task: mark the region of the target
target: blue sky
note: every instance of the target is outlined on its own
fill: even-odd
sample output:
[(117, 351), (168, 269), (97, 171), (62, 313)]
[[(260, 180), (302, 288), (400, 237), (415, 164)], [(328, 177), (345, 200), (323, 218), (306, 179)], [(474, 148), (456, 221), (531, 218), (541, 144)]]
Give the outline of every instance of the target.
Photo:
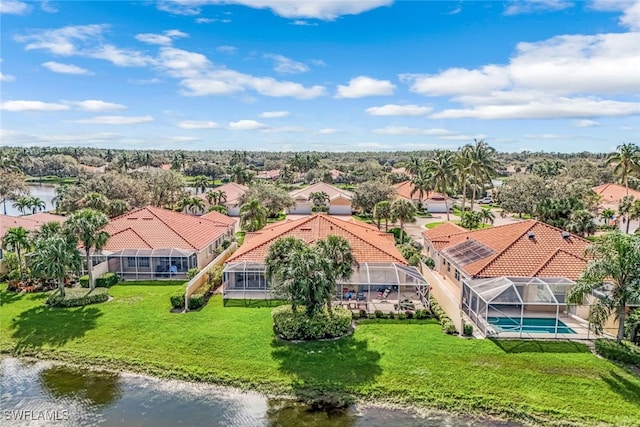
[(518, 1), (408, 1), (374, 0), (342, 1), (207, 0), (185, 1), (40, 1), (1, 0), (0, 103), (2, 145), (41, 145), (200, 150), (240, 149), (278, 151), (339, 151), (453, 149), (482, 137), (499, 151), (610, 151), (623, 142), (640, 142), (640, 2), (611, 0), (577, 1), (554, 0)]

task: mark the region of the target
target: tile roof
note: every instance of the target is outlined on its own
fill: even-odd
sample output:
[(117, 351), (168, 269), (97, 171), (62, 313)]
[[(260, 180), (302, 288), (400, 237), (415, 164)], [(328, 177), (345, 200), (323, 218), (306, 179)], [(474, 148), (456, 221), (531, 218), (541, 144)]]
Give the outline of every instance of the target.
[(307, 243), (311, 244), (330, 235), (335, 235), (345, 238), (351, 245), (355, 259), (360, 263), (397, 263), (406, 265), (406, 261), (395, 246), (393, 235), (379, 231), (375, 226), (359, 222), (340, 220), (327, 215), (317, 214), (296, 220), (287, 220), (269, 225), (254, 233), (247, 233), (243, 244), (226, 262), (230, 263), (247, 261), (262, 263), (267, 254), (270, 245), (280, 238), (292, 236), (303, 240)]
[(295, 199), (303, 199), (308, 200), (311, 193), (318, 192), (323, 192), (328, 195), (330, 200), (333, 200), (337, 198), (341, 198), (349, 200), (352, 200), (353, 196), (353, 193), (349, 191), (340, 189), (329, 184), (323, 182), (319, 182), (304, 188), (297, 190), (291, 191), (289, 194)]
[(16, 228), (21, 226), (26, 230), (31, 231), (39, 229), (44, 224), (50, 222), (64, 222), (67, 217), (49, 214), (36, 214), (26, 216), (16, 217), (5, 215), (0, 215), (0, 238), (4, 235), (9, 228)]
[(428, 229), (422, 232), (422, 235), (429, 240), (440, 240), (444, 239), (448, 240), (451, 235), (461, 233), (467, 232), (468, 230), (452, 222), (447, 221), (442, 224), (430, 229)]
[(125, 249), (153, 249), (172, 248), (192, 250), (201, 250), (226, 232), (227, 227), (214, 220), (185, 214), (152, 206), (146, 206), (112, 219), (104, 228), (111, 236), (104, 249), (108, 251), (113, 251)]
[(228, 216), (216, 211), (212, 211), (205, 214), (200, 217), (214, 222), (222, 226), (230, 227), (234, 225), (237, 221), (237, 219)]
[[(392, 186), (397, 196), (410, 200), (418, 200), (419, 194), (420, 193), (416, 192), (411, 196), (411, 192), (413, 189), (413, 184), (409, 181), (403, 181)], [(424, 198), (423, 197), (423, 201), (432, 200), (444, 200), (444, 196), (442, 194), (434, 192), (429, 192), (428, 197)]]
[[(239, 202), (239, 200), (245, 193), (248, 189), (246, 186), (232, 182), (227, 183), (212, 189), (212, 191), (223, 191), (226, 196), (226, 200), (225, 205), (237, 205)], [(205, 192), (204, 194), (197, 195), (204, 200), (207, 201), (207, 196)]]
[[(458, 267), (465, 271), (468, 275), (476, 277), (498, 277), (502, 276), (523, 277), (565, 277), (575, 281), (586, 266), (587, 260), (584, 252), (591, 242), (571, 233), (567, 238), (563, 237), (563, 231), (544, 223), (534, 220), (528, 220), (485, 229), (463, 232), (447, 236), (439, 236), (435, 231), (433, 240), (439, 244), (437, 248), (443, 256), (451, 258), (456, 248), (473, 241), (480, 247), (489, 248), (488, 254), (484, 253), (477, 259), (470, 257), (467, 262), (459, 261)], [(428, 231), (433, 231), (444, 225)]]
[[(621, 199), (627, 195), (627, 189), (623, 186), (616, 184), (604, 184), (599, 186), (591, 188), (594, 192), (602, 197), (601, 206), (611, 206), (616, 209)], [(635, 190), (630, 188), (628, 191), (628, 195), (634, 197), (635, 200), (640, 199), (640, 191)]]
[(275, 170), (259, 171), (258, 172), (256, 176), (256, 177), (262, 179), (270, 179), (274, 180), (279, 178), (281, 173), (280, 169), (273, 169)]

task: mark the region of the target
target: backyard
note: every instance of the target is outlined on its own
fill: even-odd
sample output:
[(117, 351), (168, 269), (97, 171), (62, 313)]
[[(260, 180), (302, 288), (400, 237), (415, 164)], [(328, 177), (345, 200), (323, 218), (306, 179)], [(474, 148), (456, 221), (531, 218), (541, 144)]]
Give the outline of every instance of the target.
[(359, 324), (353, 336), (334, 341), (296, 344), (286, 344), (274, 339), (270, 308), (223, 307), (221, 296), (214, 296), (202, 310), (183, 314), (170, 313), (169, 298), (182, 282), (125, 282), (110, 288), (113, 301), (81, 308), (56, 309), (43, 306), (45, 294), (18, 294), (6, 291), (6, 284), (1, 285), (0, 330), (0, 350), (5, 354), (56, 359), (72, 363), (135, 371), (161, 376), (210, 382), (253, 389), (272, 394), (294, 394), (310, 388), (350, 394), (368, 402), (389, 402), (468, 413), (499, 416), (523, 420), (533, 423), (640, 425), (640, 377), (606, 360), (595, 357), (584, 345), (566, 342), (468, 340), (443, 334), (439, 325), (429, 321), (369, 321)]

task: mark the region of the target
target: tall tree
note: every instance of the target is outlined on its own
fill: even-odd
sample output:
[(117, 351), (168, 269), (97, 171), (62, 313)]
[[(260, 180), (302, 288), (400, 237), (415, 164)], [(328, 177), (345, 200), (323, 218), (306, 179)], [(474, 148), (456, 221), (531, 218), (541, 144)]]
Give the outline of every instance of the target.
[(309, 199), (313, 205), (314, 211), (318, 211), (325, 212), (327, 209), (327, 205), (330, 200), (329, 195), (325, 192), (313, 192), (309, 194)]
[(2, 179), (0, 179), (0, 202), (3, 206), (3, 211), (6, 216), (7, 213), (6, 202), (10, 200), (15, 200), (21, 196), (29, 192), (25, 183), (24, 176), (19, 170), (6, 169), (2, 169)]
[(240, 209), (240, 223), (242, 229), (251, 232), (261, 229), (266, 223), (268, 214), (267, 209), (262, 206), (257, 198), (250, 198), (248, 202), (242, 205)]
[(129, 203), (125, 200), (120, 199), (111, 200), (108, 204), (108, 208), (107, 211), (110, 218), (114, 218), (115, 217), (120, 216), (126, 213), (131, 209)]
[(316, 245), (316, 251), (318, 251), (322, 259), (329, 260), (329, 270), (324, 273), (330, 277), (328, 289), (323, 290), (326, 300), (326, 307), (330, 312), (331, 306), (331, 300), (336, 290), (336, 284), (340, 282), (344, 283), (350, 279), (353, 273), (353, 267), (358, 265), (353, 253), (352, 248), (347, 240), (342, 237), (333, 235), (329, 235), (326, 239), (318, 241)]
[(80, 201), (81, 205), (85, 208), (91, 209), (102, 212), (107, 212), (109, 208), (109, 202), (107, 198), (103, 194), (94, 191), (87, 194)]
[(22, 251), (29, 247), (28, 231), (21, 226), (17, 227), (9, 228), (2, 239), (2, 247), (5, 249), (14, 251), (16, 254), (18, 259), (19, 271), (21, 280), (23, 279), (22, 260)]
[(454, 162), (455, 171), (458, 178), (457, 183), (459, 185), (462, 196), (462, 212), (464, 212), (466, 207), (467, 187), (469, 183), (469, 173), (471, 162), (471, 154), (470, 145), (466, 145), (459, 150), (455, 155)]
[(601, 240), (592, 244), (588, 249), (587, 254), (593, 258), (589, 263), (576, 284), (569, 292), (567, 296), (568, 303), (582, 304), (585, 298), (591, 295), (596, 290), (602, 290), (595, 299), (595, 303), (590, 308), (589, 318), (598, 333), (602, 332), (603, 325), (611, 315), (615, 315), (618, 323), (617, 341), (620, 342), (624, 336), (624, 328), (626, 313), (630, 305), (640, 303), (640, 237), (616, 232), (605, 234)]
[(433, 176), (424, 164), (423, 167), (419, 169), (417, 173), (412, 176), (410, 180), (411, 186), (411, 191), (410, 195), (412, 196), (417, 193), (419, 201), (419, 208), (422, 209), (423, 207), (423, 199), (425, 196), (428, 197), (430, 192), (433, 188)]
[(377, 203), (374, 208), (373, 215), (374, 220), (376, 220), (378, 229), (380, 229), (380, 224), (383, 219), (385, 222), (385, 232), (389, 231), (388, 230), (388, 224), (392, 217), (391, 202), (386, 200)]
[(32, 214), (36, 214), (36, 213), (45, 209), (46, 208), (46, 204), (43, 200), (36, 196), (31, 196), (28, 198), (29, 202), (29, 207), (31, 210)]
[(434, 187), (435, 190), (444, 196), (445, 204), (445, 209), (447, 213), (447, 220), (450, 220), (449, 211), (449, 207), (447, 201), (449, 192), (453, 187), (456, 180), (455, 174), (453, 154), (449, 151), (439, 151), (434, 159), (433, 159), (428, 163), (427, 167), (433, 177)]
[(482, 208), (480, 212), (480, 217), (483, 225), (486, 224), (493, 224), (495, 220), (495, 216), (491, 210), (491, 208)]
[(471, 203), (471, 210), (473, 210), (474, 202), (477, 196), (476, 192), (478, 187), (490, 182), (492, 177), (496, 175), (496, 170), (499, 164), (497, 159), (495, 150), (482, 140), (479, 141), (474, 139), (475, 144), (468, 146), (469, 163), (468, 168), (470, 175), (473, 179), (473, 191)]
[(54, 235), (44, 239), (39, 239), (36, 243), (35, 248), (31, 257), (31, 268), (32, 272), (35, 276), (52, 279), (56, 280), (61, 297), (65, 296), (64, 280), (67, 274), (70, 270), (75, 272), (79, 271), (82, 264), (82, 260), (77, 245), (77, 241), (69, 236), (58, 235)]
[(204, 175), (196, 175), (198, 176), (194, 177), (193, 184), (196, 189), (196, 195), (198, 192), (198, 188), (203, 195), (209, 186), (210, 182), (210, 181), (208, 177)]
[(70, 233), (82, 244), (85, 252), (85, 258), (87, 273), (89, 277), (89, 285), (92, 290), (95, 284), (92, 269), (91, 250), (99, 251), (105, 246), (110, 236), (106, 231), (102, 230), (109, 222), (108, 218), (104, 213), (90, 209), (81, 209), (70, 216), (65, 224)]
[(400, 228), (401, 232), (400, 241), (404, 241), (403, 235), (404, 231), (404, 224), (408, 222), (409, 223), (414, 223), (416, 220), (415, 216), (417, 212), (415, 207), (413, 203), (409, 200), (400, 198), (393, 201), (391, 205), (391, 217), (392, 221), (399, 221)]
[(127, 153), (122, 152), (118, 158), (117, 162), (118, 170), (122, 173), (127, 173), (130, 167), (131, 161)]
[(633, 205), (634, 201), (634, 197), (627, 195), (622, 198), (619, 203), (618, 211), (623, 218), (626, 225), (626, 229), (625, 231), (628, 235), (630, 227), (630, 215)]
[(20, 211), (22, 215), (25, 215), (27, 210), (30, 209), (31, 202), (30, 197), (31, 196), (24, 196), (19, 198), (13, 203), (13, 207), (19, 211)]
[(629, 177), (633, 176), (640, 177), (640, 146), (630, 143), (624, 143), (626, 144), (619, 145), (616, 152), (610, 154), (607, 159), (607, 165), (613, 166), (613, 171), (615, 175), (618, 175), (626, 190), (626, 194), (629, 195)]

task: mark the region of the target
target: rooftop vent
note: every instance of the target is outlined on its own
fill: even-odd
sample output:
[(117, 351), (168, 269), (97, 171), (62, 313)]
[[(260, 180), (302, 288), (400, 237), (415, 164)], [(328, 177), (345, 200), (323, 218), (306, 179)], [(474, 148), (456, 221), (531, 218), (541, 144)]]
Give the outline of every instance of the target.
[(533, 231), (529, 231), (527, 234), (528, 238), (530, 239), (534, 239), (535, 237), (535, 233)]
[(564, 239), (568, 239), (572, 236), (571, 235), (570, 233), (566, 231), (562, 231), (562, 236)]

